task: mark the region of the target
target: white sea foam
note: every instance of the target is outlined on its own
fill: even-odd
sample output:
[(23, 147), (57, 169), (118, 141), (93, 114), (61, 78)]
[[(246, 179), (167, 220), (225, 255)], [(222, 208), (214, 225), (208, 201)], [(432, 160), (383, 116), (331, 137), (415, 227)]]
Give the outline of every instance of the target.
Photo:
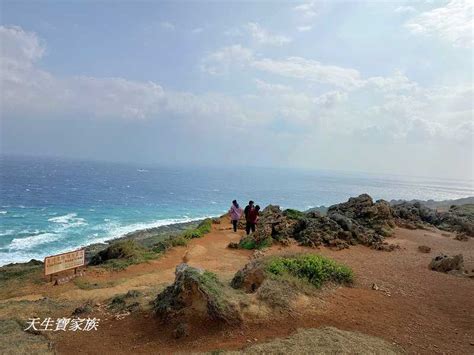
[(48, 221), (51, 222), (55, 223), (60, 224), (65, 228), (77, 227), (83, 225), (87, 225), (86, 219), (78, 217), (76, 213), (70, 213), (65, 215), (49, 218)]
[(26, 262), (32, 259), (35, 259), (42, 260), (44, 256), (38, 253), (34, 253), (21, 251), (10, 251), (6, 253), (4, 253), (0, 252), (0, 266), (2, 266), (10, 263), (19, 262)]
[[(37, 246), (60, 240), (64, 234), (51, 232), (47, 232), (22, 238), (16, 238), (7, 246), (0, 249), (0, 266), (14, 262), (25, 262), (31, 259), (37, 259), (42, 260), (45, 256), (65, 252), (74, 249), (70, 247), (54, 248), (46, 252), (36, 252), (32, 250)], [(85, 240), (82, 241), (83, 246), (93, 243), (98, 243), (120, 237), (131, 232), (173, 224), (190, 222), (208, 218), (217, 217), (214, 215), (212, 216), (189, 217), (179, 218), (163, 219), (145, 223), (135, 223), (127, 225), (121, 225), (116, 221), (100, 226), (106, 232), (94, 233)], [(59, 218), (66, 216), (57, 216)], [(77, 245), (78, 249), (81, 245)]]
[(69, 221), (77, 216), (77, 214), (75, 213), (70, 213), (68, 214), (56, 217), (49, 218), (48, 221), (56, 223), (66, 224), (70, 222)]
[(22, 238), (14, 238), (6, 248), (13, 250), (27, 250), (35, 248), (36, 246), (48, 243), (53, 242), (59, 239), (59, 235), (55, 233), (51, 233), (47, 232), (49, 233), (44, 233), (30, 236)]
[(7, 236), (13, 234), (15, 231), (11, 229), (7, 230), (0, 232), (0, 236)]
[(4, 215), (2, 214), (6, 214), (9, 212), (5, 210), (1, 210), (0, 213), (0, 214)]

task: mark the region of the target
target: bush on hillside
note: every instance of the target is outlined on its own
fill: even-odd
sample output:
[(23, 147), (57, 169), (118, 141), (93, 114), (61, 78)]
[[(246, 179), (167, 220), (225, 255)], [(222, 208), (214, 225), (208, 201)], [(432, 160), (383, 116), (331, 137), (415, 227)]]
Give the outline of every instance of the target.
[(353, 280), (353, 273), (350, 268), (335, 261), (320, 255), (310, 254), (305, 254), (301, 255), (288, 257), (274, 257), (269, 260), (266, 265), (266, 271), (271, 274), (277, 276), (283, 276), (288, 275), (305, 280), (317, 287), (321, 287), (324, 282), (328, 282), (330, 281), (343, 284), (350, 284)]

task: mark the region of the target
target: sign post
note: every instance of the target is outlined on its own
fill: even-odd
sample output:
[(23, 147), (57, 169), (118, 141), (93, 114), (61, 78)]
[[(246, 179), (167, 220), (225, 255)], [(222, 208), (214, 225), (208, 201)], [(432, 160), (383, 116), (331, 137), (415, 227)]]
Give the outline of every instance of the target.
[(74, 275), (78, 274), (76, 269), (85, 265), (85, 249), (80, 249), (75, 251), (49, 256), (44, 259), (44, 276), (50, 276), (50, 281), (54, 280), (53, 279), (53, 275), (64, 271), (74, 269)]

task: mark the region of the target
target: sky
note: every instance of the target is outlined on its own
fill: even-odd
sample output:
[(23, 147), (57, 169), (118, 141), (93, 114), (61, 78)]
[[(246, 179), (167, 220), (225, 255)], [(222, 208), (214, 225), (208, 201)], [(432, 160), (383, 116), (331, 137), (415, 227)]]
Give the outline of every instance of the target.
[(1, 153), (11, 155), (56, 156), (70, 158), (154, 164), (254, 166), (364, 172), (474, 180), (473, 51), (473, 3), (467, 0), (402, 2), (392, 1), (235, 2), (175, 1), (0, 1), (0, 27)]

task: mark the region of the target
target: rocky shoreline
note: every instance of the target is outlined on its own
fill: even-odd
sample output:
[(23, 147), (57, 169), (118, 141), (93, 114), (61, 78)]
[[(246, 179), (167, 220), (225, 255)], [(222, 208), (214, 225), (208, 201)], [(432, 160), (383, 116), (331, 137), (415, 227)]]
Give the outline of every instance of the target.
[(132, 240), (145, 247), (150, 247), (170, 237), (179, 235), (189, 229), (196, 228), (203, 219), (195, 220), (196, 221), (177, 223), (157, 227), (138, 230), (128, 233), (126, 235), (108, 240), (102, 243), (95, 243), (85, 247), (86, 253), (86, 261), (90, 260), (92, 256), (105, 249), (111, 244), (115, 242), (127, 240)]

